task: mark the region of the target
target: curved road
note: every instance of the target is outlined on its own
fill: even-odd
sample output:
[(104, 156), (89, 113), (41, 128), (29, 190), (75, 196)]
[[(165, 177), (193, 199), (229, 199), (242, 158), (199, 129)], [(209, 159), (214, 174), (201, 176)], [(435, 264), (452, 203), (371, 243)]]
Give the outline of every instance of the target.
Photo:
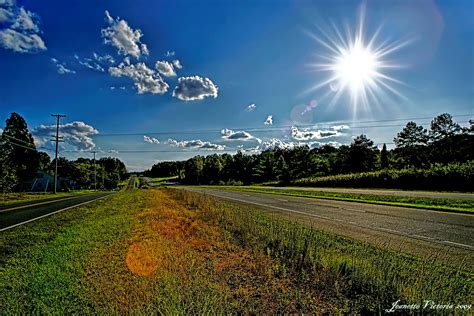
[(375, 243), (379, 245), (386, 245), (396, 249), (403, 249), (409, 252), (430, 256), (434, 254), (440, 256), (447, 256), (447, 260), (455, 259), (466, 260), (474, 263), (474, 214), (461, 214), (401, 207), (377, 205), (353, 202), (334, 201), (311, 198), (272, 195), (268, 194), (222, 190), (211, 188), (185, 187), (186, 190), (204, 193), (236, 202), (252, 205), (270, 212), (311, 223), (316, 227), (350, 237)]
[(103, 198), (111, 194), (110, 192), (101, 192), (99, 193), (95, 193), (71, 197), (67, 197), (44, 201), (33, 201), (16, 203), (11, 205), (7, 208), (0, 209), (0, 232), (17, 226), (22, 224), (28, 222), (48, 216), (58, 212), (92, 202), (98, 199)]

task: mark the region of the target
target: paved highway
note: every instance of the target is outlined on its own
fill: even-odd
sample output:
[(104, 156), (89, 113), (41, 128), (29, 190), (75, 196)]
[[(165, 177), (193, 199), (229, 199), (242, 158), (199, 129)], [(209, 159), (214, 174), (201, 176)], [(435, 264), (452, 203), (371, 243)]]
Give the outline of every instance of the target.
[(443, 212), (399, 207), (367, 204), (352, 202), (335, 201), (257, 193), (223, 190), (211, 188), (185, 187), (186, 190), (204, 193), (236, 202), (252, 205), (265, 210), (311, 223), (317, 227), (353, 238), (393, 247), (417, 254), (447, 256), (448, 261), (454, 257), (474, 262), (474, 215)]
[(7, 208), (0, 209), (0, 232), (28, 222), (42, 218), (53, 214), (62, 211), (94, 201), (98, 199), (103, 198), (111, 194), (108, 192), (101, 192), (99, 193), (95, 193), (71, 197), (67, 197), (45, 201), (33, 201), (17, 203), (11, 205)]
[[(283, 190), (317, 191), (321, 192), (342, 193), (364, 194), (373, 195), (399, 196), (404, 197), (416, 197), (456, 199), (474, 200), (474, 193), (444, 192), (420, 191), (388, 190), (390, 189), (357, 189), (335, 188), (302, 187), (279, 187), (259, 186), (258, 188), (266, 189)], [(254, 188), (256, 187), (248, 186), (248, 188)]]

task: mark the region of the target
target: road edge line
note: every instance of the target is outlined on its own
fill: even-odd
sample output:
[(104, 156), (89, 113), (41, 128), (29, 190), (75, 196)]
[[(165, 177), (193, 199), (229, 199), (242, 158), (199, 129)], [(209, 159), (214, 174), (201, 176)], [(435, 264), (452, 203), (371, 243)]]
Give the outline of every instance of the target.
[(19, 223), (0, 229), (0, 232), (2, 232), (10, 229), (16, 227), (41, 219), (55, 214), (66, 210), (81, 206), (110, 196), (112, 194), (108, 194), (108, 195), (101, 197), (88, 201), (75, 205), (67, 207), (63, 209), (58, 210), (51, 213), (46, 214), (29, 220)]

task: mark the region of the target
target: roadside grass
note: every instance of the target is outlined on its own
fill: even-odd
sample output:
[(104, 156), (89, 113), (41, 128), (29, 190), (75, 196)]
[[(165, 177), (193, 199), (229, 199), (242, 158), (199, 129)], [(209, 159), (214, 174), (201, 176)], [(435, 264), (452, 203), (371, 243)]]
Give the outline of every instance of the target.
[(134, 178), (133, 187), (135, 189), (139, 189), (141, 184), (141, 177), (136, 177)]
[(83, 272), (90, 263), (88, 255), (105, 246), (124, 238), (131, 229), (133, 215), (143, 204), (143, 195), (138, 192), (131, 193), (123, 192), (86, 206), (76, 208), (3, 232), (0, 237), (0, 314), (67, 314), (80, 312), (92, 313), (93, 307), (83, 294), (88, 289), (88, 285), (82, 282)]
[(178, 178), (178, 176), (172, 176), (170, 177), (158, 177), (150, 178), (152, 182), (157, 183), (161, 183), (166, 182), (170, 180), (174, 180)]
[(130, 177), (126, 179), (119, 182), (118, 186), (118, 190), (121, 191), (122, 191), (126, 190), (130, 181)]
[[(314, 291), (324, 302), (330, 313), (381, 313), (396, 301), (411, 303), (422, 303), (426, 300), (455, 304), (468, 304), (472, 301), (473, 285), (472, 279), (474, 275), (465, 264), (461, 264), (455, 268), (443, 264), (435, 258), (428, 260), (345, 238), (267, 214), (252, 207), (243, 206), (230, 202), (217, 200), (202, 194), (173, 189), (172, 194), (175, 199), (182, 200), (190, 207), (201, 209), (206, 212), (209, 219), (219, 224), (226, 232), (230, 233), (234, 241), (249, 251), (267, 255), (272, 259), (264, 268), (263, 273), (270, 271), (290, 278), (293, 285), (302, 293)], [(297, 303), (298, 312), (311, 312), (311, 300)]]
[(5, 205), (12, 206), (11, 204), (40, 200), (52, 200), (66, 197), (86, 194), (95, 192), (92, 190), (76, 190), (69, 192), (59, 192), (55, 194), (50, 192), (46, 193), (31, 193), (27, 192), (11, 193), (7, 193), (1, 194), (0, 203), (0, 208)]
[(417, 197), (413, 197), (386, 195), (347, 193), (325, 192), (316, 190), (312, 191), (293, 189), (273, 189), (261, 187), (219, 187), (220, 189), (248, 192), (273, 194), (280, 195), (303, 197), (344, 201), (349, 201), (374, 204), (397, 206), (434, 210), (455, 212), (468, 213), (474, 213), (474, 200), (437, 198)]
[(0, 235), (0, 314), (167, 314), (176, 315), (199, 314), (276, 314), (287, 313), (336, 314), (350, 313), (355, 314), (380, 313), (398, 299), (413, 303), (428, 299), (441, 303), (471, 303), (473, 287), (472, 275), (463, 265), (453, 269), (433, 260), (424, 260), (319, 231), (300, 224), (269, 215), (257, 209), (211, 198), (202, 194), (175, 189), (124, 191), (87, 206), (76, 208), (5, 232)]

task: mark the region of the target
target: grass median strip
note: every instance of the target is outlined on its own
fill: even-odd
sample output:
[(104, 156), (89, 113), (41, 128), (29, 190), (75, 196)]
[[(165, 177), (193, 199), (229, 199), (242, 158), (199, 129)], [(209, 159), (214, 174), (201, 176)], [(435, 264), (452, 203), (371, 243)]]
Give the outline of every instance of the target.
[(13, 229), (0, 235), (0, 313), (5, 314), (45, 313), (50, 314), (203, 314), (242, 313), (246, 314), (301, 313), (376, 313), (388, 308), (398, 299), (415, 303), (425, 299), (456, 304), (469, 302), (472, 291), (472, 275), (463, 265), (453, 269), (434, 260), (424, 260), (347, 239), (269, 215), (252, 207), (243, 206), (209, 197), (202, 194), (172, 189), (122, 191), (104, 200)]
[(351, 193), (342, 193), (315, 191), (310, 191), (294, 189), (270, 189), (259, 187), (207, 187), (244, 192), (263, 193), (287, 196), (305, 197), (332, 200), (356, 202), (373, 204), (408, 207), (442, 211), (466, 213), (474, 214), (474, 200), (436, 198), (414, 197), (410, 197), (387, 195), (361, 194)]

